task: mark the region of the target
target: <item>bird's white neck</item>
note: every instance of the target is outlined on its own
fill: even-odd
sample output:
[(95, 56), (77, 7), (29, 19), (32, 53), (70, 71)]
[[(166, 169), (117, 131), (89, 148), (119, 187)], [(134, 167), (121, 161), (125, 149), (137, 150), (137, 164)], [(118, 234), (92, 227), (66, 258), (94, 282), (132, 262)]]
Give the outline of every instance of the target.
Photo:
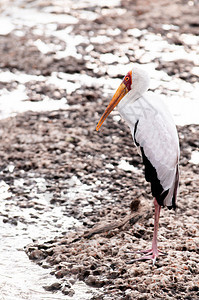
[(148, 109), (148, 105), (150, 108), (150, 104), (148, 102), (147, 92), (142, 95), (136, 94), (135, 96), (128, 101), (128, 98), (127, 101), (122, 105), (118, 106), (118, 110), (123, 119), (126, 121), (131, 129), (134, 128), (135, 123), (143, 117), (145, 113), (145, 110)]
[(149, 86), (150, 79), (149, 78), (148, 73), (138, 68), (134, 68), (132, 71), (132, 80), (131, 89), (120, 102), (119, 101), (118, 108), (119, 110), (123, 108), (125, 106), (136, 101), (138, 99), (148, 90)]
[(118, 106), (118, 110), (123, 109), (124, 107), (129, 105), (130, 104), (132, 105), (136, 100), (140, 98), (142, 94), (141, 94), (136, 90), (138, 89), (134, 89), (132, 90), (126, 94), (124, 98), (123, 97), (122, 101), (119, 102)]
[(148, 74), (144, 71), (137, 68), (134, 68), (132, 72), (132, 80), (131, 89), (119, 103), (118, 105), (118, 109), (120, 114), (126, 121), (131, 129), (133, 129), (136, 122), (138, 120), (144, 116), (142, 115), (146, 112), (145, 111), (150, 104), (148, 101), (148, 99), (146, 91), (148, 90), (149, 84), (149, 78)]

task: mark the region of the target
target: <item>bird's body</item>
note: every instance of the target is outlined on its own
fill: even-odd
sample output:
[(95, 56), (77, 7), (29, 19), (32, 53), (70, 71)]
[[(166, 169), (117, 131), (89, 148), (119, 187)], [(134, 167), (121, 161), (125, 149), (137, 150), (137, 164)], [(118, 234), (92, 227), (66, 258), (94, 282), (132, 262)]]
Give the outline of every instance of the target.
[(160, 211), (161, 206), (165, 206), (176, 209), (176, 199), (179, 177), (178, 167), (179, 155), (179, 142), (176, 127), (171, 115), (163, 101), (155, 93), (147, 92), (149, 85), (149, 78), (147, 73), (135, 67), (132, 71), (128, 72), (123, 81), (119, 87), (101, 118), (97, 126), (97, 131), (106, 118), (117, 104), (119, 112), (128, 124), (131, 130), (134, 141), (142, 156), (145, 169), (145, 177), (147, 181), (151, 183), (151, 190), (154, 197), (155, 213), (154, 232), (152, 245), (152, 249), (144, 251), (147, 255), (140, 259), (153, 259), (153, 264), (160, 252), (157, 247), (157, 236)]
[(120, 102), (118, 105), (119, 112), (128, 124), (130, 128), (135, 143), (141, 153), (145, 167), (145, 177), (147, 181), (151, 182), (151, 187), (153, 195), (161, 206), (166, 206), (175, 208), (175, 203), (176, 197), (175, 190), (178, 183), (178, 170), (179, 148), (178, 137), (176, 127), (170, 114), (164, 102), (155, 94), (151, 92), (146, 92), (134, 102), (130, 100), (125, 103)]

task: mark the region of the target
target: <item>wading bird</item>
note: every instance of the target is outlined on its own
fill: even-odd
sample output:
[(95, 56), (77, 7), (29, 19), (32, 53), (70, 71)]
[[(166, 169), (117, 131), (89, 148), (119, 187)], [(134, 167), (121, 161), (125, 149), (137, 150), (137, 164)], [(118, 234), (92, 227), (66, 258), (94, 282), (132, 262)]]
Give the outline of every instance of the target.
[(142, 253), (146, 255), (132, 261), (152, 259), (154, 265), (158, 256), (162, 253), (157, 246), (157, 239), (160, 211), (162, 206), (166, 206), (170, 209), (176, 209), (176, 200), (179, 177), (178, 165), (180, 152), (179, 147), (179, 141), (176, 127), (171, 115), (163, 101), (154, 93), (147, 91), (149, 86), (149, 77), (146, 72), (138, 68), (133, 68), (124, 78), (122, 82), (116, 91), (113, 97), (97, 125), (97, 132), (107, 117), (117, 105), (120, 114), (125, 120), (129, 126), (136, 146), (142, 157), (145, 168), (145, 180), (151, 183), (151, 191), (154, 198), (155, 213), (154, 218), (154, 230), (152, 244), (152, 249), (140, 251)]

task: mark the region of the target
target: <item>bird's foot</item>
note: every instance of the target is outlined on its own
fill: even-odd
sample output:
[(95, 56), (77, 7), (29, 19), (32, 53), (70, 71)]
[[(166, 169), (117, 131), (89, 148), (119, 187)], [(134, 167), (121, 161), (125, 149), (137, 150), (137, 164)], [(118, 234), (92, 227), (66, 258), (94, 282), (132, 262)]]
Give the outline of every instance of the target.
[(156, 258), (161, 255), (166, 255), (168, 254), (158, 249), (149, 249), (145, 250), (142, 250), (135, 252), (141, 254), (143, 253), (148, 255), (145, 255), (140, 258), (131, 260), (132, 261), (127, 262), (127, 264), (132, 264), (137, 261), (138, 261), (152, 260), (153, 264), (153, 266), (154, 266), (156, 262)]
[(139, 250), (135, 253), (139, 253), (137, 254), (143, 253), (152, 254), (157, 252), (159, 254), (156, 256), (163, 255), (167, 255), (167, 253), (162, 251), (158, 249), (154, 250), (151, 248), (152, 249)]

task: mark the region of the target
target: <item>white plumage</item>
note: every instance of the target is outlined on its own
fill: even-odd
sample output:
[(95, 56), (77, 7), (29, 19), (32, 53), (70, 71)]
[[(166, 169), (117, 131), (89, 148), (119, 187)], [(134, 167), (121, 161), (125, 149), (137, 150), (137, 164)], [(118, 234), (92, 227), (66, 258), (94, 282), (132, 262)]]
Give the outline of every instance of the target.
[[(167, 206), (172, 206), (172, 199), (175, 186), (178, 184), (178, 167), (179, 155), (180, 153), (178, 136), (175, 124), (171, 115), (164, 101), (157, 95), (151, 92), (147, 92), (149, 85), (149, 78), (147, 73), (137, 68), (134, 68), (132, 74), (132, 84), (133, 88), (126, 95), (118, 105), (119, 112), (129, 125), (134, 141), (142, 147), (145, 155), (157, 172), (157, 176), (163, 189), (163, 192), (169, 190), (168, 194), (165, 198), (163, 203)], [(137, 122), (136, 133), (135, 130), (135, 125)]]
[[(158, 178), (164, 190), (173, 189), (175, 184), (178, 160), (179, 160), (179, 147), (177, 131), (173, 120), (167, 108), (162, 99), (153, 93), (151, 92), (146, 92), (135, 101), (131, 101), (124, 103), (120, 102), (118, 105), (119, 112), (129, 125), (134, 141), (142, 147), (146, 156), (156, 170)], [(172, 193), (168, 193), (170, 197), (166, 197), (163, 205), (172, 206)], [(137, 123), (136, 133), (135, 131), (135, 125)]]
[(166, 105), (161, 98), (154, 93), (147, 91), (149, 86), (149, 77), (146, 72), (138, 68), (133, 68), (133, 70), (127, 73), (101, 118), (97, 126), (97, 131), (104, 121), (117, 104), (120, 115), (125, 119), (129, 126), (135, 143), (140, 150), (145, 168), (145, 179), (151, 183), (152, 194), (155, 198), (155, 223), (153, 240), (152, 245), (152, 249), (144, 251), (147, 255), (140, 259), (152, 259), (154, 263), (160, 252), (157, 247), (157, 234), (159, 221), (160, 207), (163, 206), (173, 207), (175, 210), (176, 202), (176, 198), (179, 178), (178, 165), (180, 152), (179, 147), (179, 143), (177, 131), (172, 117)]

